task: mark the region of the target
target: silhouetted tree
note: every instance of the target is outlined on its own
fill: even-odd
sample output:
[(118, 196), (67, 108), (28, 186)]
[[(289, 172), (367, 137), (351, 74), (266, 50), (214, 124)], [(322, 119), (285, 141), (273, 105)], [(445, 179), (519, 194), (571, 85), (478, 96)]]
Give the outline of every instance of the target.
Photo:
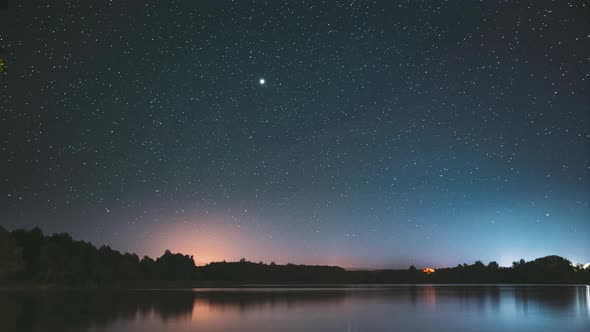
[(526, 263), (524, 259), (520, 259), (518, 262), (516, 261), (515, 260), (512, 264), (512, 268), (517, 269), (523, 267), (524, 267), (525, 263)]
[(479, 260), (474, 263), (473, 267), (478, 270), (482, 270), (486, 267), (485, 266), (482, 261)]
[(159, 258), (155, 262), (161, 278), (167, 280), (191, 280), (195, 272), (195, 265), (193, 256), (183, 255), (179, 253), (173, 254), (167, 249), (164, 254)]
[(22, 249), (22, 256), (25, 262), (24, 277), (30, 280), (39, 275), (41, 249), (43, 238), (43, 232), (38, 228), (36, 227), (30, 231), (22, 230), (16, 230), (12, 232), (12, 237), (17, 241), (17, 245)]
[(157, 279), (159, 278), (158, 269), (154, 260), (148, 256), (144, 256), (140, 262), (140, 269), (142, 277), (142, 279), (150, 280)]
[(25, 264), (21, 253), (22, 249), (17, 246), (17, 241), (13, 239), (10, 233), (0, 226), (0, 278), (4, 278), (15, 275), (22, 272), (24, 270)]
[(119, 262), (119, 279), (124, 280), (135, 280), (141, 277), (141, 271), (139, 257), (135, 254), (125, 253), (121, 258)]

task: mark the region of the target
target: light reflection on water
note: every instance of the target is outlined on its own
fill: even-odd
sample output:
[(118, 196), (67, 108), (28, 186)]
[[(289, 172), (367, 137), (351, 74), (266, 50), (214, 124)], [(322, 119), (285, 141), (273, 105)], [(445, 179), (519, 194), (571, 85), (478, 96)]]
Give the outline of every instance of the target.
[(273, 288), (168, 290), (120, 291), (90, 291), (6, 292), (0, 293), (0, 331), (127, 331), (210, 331), (214, 332), (239, 331), (411, 331), (590, 331), (590, 286), (437, 286), (425, 285), (360, 288)]

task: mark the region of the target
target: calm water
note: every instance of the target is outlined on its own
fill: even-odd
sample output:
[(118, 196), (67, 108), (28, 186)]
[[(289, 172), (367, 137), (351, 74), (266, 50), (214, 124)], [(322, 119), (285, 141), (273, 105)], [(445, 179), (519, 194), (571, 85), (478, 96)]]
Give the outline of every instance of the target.
[(525, 287), (497, 286), (399, 286), (395, 287), (351, 288), (214, 289), (133, 291), (67, 292), (50, 291), (38, 293), (0, 292), (0, 331), (207, 331), (325, 331), (586, 331), (590, 331), (590, 289), (586, 286)]

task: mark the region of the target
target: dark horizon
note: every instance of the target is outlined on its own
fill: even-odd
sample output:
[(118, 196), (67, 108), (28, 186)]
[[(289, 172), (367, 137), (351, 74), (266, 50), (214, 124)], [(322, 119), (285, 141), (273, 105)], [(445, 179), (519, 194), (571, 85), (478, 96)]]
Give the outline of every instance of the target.
[[(82, 240), (73, 238), (70, 234), (62, 232), (61, 233), (45, 234), (41, 228), (6, 230), (0, 224), (0, 239), (9, 253), (14, 252), (16, 256), (7, 256), (2, 263), (10, 262), (10, 258), (24, 260), (31, 259), (31, 247), (39, 257), (53, 254), (45, 251), (53, 244), (64, 248), (73, 245), (91, 247), (93, 251), (105, 249), (120, 256), (131, 256), (138, 260), (154, 260), (169, 255), (183, 257), (196, 268), (225, 264), (230, 264), (242, 263), (275, 266), (286, 266), (291, 265), (304, 266), (335, 267), (353, 272), (358, 271), (402, 270), (413, 269), (419, 271), (428, 268), (439, 270), (449, 269), (468, 266), (467, 262), (460, 263), (454, 266), (421, 266), (413, 263), (409, 267), (403, 268), (387, 267), (374, 269), (368, 268), (355, 268), (332, 265), (310, 264), (303, 262), (294, 262), (278, 263), (273, 261), (267, 262), (260, 260), (250, 260), (244, 257), (234, 261), (228, 260), (213, 261), (200, 265), (196, 257), (190, 254), (179, 252), (174, 252), (167, 249), (159, 256), (152, 257), (131, 252), (123, 252), (104, 244), (100, 245)], [(579, 263), (571, 261), (558, 255), (553, 254), (535, 258), (531, 262), (554, 257), (563, 260), (572, 267), (581, 270), (587, 270), (590, 274), (590, 263)], [(502, 266), (495, 260), (489, 261), (487, 265), (480, 260), (475, 260), (474, 265), (485, 266), (503, 269), (508, 268), (514, 268), (527, 262), (522, 258), (507, 266)], [(24, 263), (20, 268), (26, 270), (28, 263)], [(65, 256), (60, 259), (71, 259)], [(57, 255), (64, 255), (63, 251)]]
[[(193, 257), (196, 267), (217, 263), (236, 263), (245, 260), (248, 262), (255, 263), (261, 262), (265, 264), (274, 264), (285, 265), (290, 264), (312, 266), (333, 266), (342, 268), (348, 271), (373, 271), (393, 269), (394, 270), (405, 270), (410, 266), (414, 266), (419, 269), (426, 268), (442, 269), (455, 267), (459, 265), (476, 262), (486, 262), (479, 259), (472, 261), (466, 260), (449, 265), (426, 265), (415, 262), (411, 263), (407, 266), (397, 266), (395, 263), (389, 266), (375, 267), (359, 267), (343, 266), (335, 264), (318, 264), (311, 262), (288, 261), (284, 262), (270, 261), (266, 261), (250, 257), (243, 256), (237, 259), (227, 259), (223, 258), (218, 260), (206, 262), (200, 261), (198, 256), (193, 253), (189, 253), (176, 251), (165, 248), (162, 252), (155, 255), (145, 255), (140, 253), (123, 251), (106, 243), (101, 244), (74, 237), (70, 234), (66, 232), (60, 232), (46, 233), (38, 225), (28, 229), (10, 229), (4, 228), (8, 232), (21, 231), (30, 231), (37, 229), (43, 233), (45, 237), (50, 237), (54, 235), (66, 234), (67, 236), (71, 236), (74, 241), (82, 241), (92, 245), (97, 248), (103, 247), (107, 247), (124, 254), (130, 254), (138, 256), (139, 258), (148, 257), (153, 259), (158, 257), (166, 252), (170, 252), (174, 254), (180, 254)], [(556, 253), (550, 253), (537, 257), (525, 257), (523, 256), (507, 265), (500, 264), (498, 260), (492, 259), (486, 263), (497, 262), (499, 267), (508, 268), (520, 260), (531, 261), (542, 257), (553, 256), (563, 257), (571, 261), (573, 266), (581, 265), (590, 268), (590, 262), (579, 262), (569, 259), (569, 257), (560, 255)], [(0, 223), (0, 230), (4, 227)]]

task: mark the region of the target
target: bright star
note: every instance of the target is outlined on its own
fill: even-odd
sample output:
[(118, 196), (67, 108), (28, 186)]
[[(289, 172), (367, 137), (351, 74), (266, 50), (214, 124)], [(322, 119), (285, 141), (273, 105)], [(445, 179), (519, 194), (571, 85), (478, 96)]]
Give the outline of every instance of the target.
[(259, 82), (262, 86), (263, 85), (265, 84), (265, 79), (260, 79)]

